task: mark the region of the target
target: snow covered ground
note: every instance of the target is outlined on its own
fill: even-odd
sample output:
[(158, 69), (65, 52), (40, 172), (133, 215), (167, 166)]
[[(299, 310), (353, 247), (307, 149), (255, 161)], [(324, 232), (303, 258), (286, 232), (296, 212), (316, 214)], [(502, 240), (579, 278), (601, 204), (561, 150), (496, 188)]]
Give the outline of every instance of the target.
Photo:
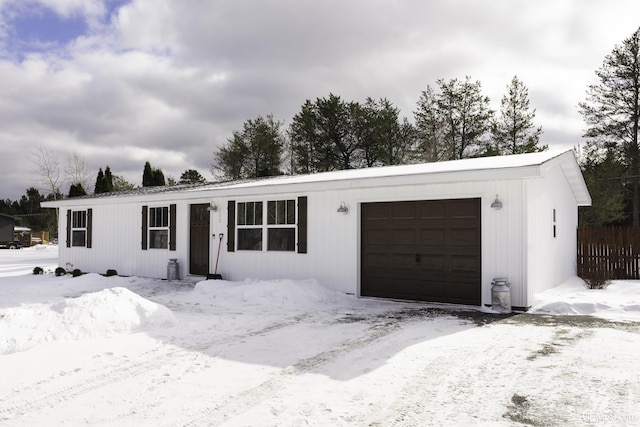
[[(230, 426), (290, 426), (561, 425), (565, 426), (640, 425), (640, 365), (638, 361), (640, 323), (640, 282), (616, 282), (603, 291), (586, 291), (578, 278), (538, 296), (533, 313), (505, 317), (462, 307), (360, 299), (326, 290), (313, 281), (170, 282), (140, 278), (104, 277), (96, 274), (56, 277), (51, 273), (57, 266), (56, 246), (41, 246), (17, 251), (0, 251), (0, 426), (177, 426), (221, 425)], [(43, 267), (49, 274), (31, 275), (34, 266)]]

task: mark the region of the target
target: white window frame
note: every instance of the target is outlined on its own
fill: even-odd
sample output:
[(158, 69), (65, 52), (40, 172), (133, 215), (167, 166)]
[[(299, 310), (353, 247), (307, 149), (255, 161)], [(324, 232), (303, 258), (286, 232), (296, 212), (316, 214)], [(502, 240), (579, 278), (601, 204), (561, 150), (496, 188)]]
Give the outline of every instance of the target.
[[(236, 203), (236, 212), (235, 223), (236, 233), (236, 250), (240, 251), (279, 252), (296, 252), (298, 235), (298, 204), (295, 198), (290, 199), (264, 200), (256, 200), (240, 201)], [(270, 237), (271, 230), (293, 230), (292, 242), (280, 239), (278, 247)], [(253, 240), (248, 241), (241, 235), (248, 232), (254, 233)], [(282, 243), (289, 245), (286, 249), (282, 247)], [(248, 213), (253, 209), (252, 214)]]
[[(170, 211), (169, 206), (150, 206), (148, 209), (148, 249), (169, 249), (170, 223)], [(158, 211), (160, 212), (158, 217)]]
[[(264, 217), (265, 213), (263, 201), (251, 200), (252, 201), (238, 202), (236, 208), (236, 231), (237, 235), (236, 244), (238, 251), (263, 251), (264, 245)], [(256, 235), (260, 235), (259, 242), (257, 238), (252, 242), (240, 237), (244, 233), (251, 233)], [(254, 243), (250, 246), (245, 246), (245, 243)]]
[[(267, 222), (266, 227), (267, 251), (274, 252), (295, 252), (297, 239), (297, 204), (295, 199), (282, 199), (278, 200), (267, 200)], [(289, 230), (293, 231), (291, 246), (289, 248), (275, 247), (275, 243), (272, 241), (271, 230)], [(273, 208), (273, 215), (270, 213)]]
[(72, 211), (71, 228), (71, 247), (86, 247), (87, 243), (87, 210), (78, 210), (76, 211)]

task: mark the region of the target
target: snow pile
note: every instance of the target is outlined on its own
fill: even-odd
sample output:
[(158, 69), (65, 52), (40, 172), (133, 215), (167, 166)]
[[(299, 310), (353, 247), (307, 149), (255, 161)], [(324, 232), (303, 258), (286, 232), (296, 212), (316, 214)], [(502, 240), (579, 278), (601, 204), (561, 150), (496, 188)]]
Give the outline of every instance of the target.
[(165, 307), (145, 299), (125, 288), (116, 287), (82, 295), (76, 298), (67, 298), (60, 302), (47, 304), (27, 304), (7, 309), (0, 313), (0, 354), (23, 351), (43, 342), (62, 340), (78, 340), (110, 336), (172, 325), (176, 323), (173, 313)]
[(290, 309), (309, 310), (317, 309), (320, 305), (325, 306), (330, 305), (335, 306), (348, 301), (353, 301), (354, 298), (339, 292), (328, 289), (318, 284), (316, 280), (295, 281), (291, 280), (275, 280), (259, 281), (247, 279), (243, 282), (233, 282), (221, 280), (210, 280), (197, 283), (193, 292), (192, 299), (201, 303), (230, 308), (247, 307), (274, 307)]
[(530, 312), (537, 313), (569, 315), (590, 315), (613, 320), (629, 320), (640, 321), (640, 281), (627, 280), (623, 281), (614, 281), (605, 289), (587, 289), (582, 279), (574, 277), (561, 285), (538, 294), (534, 295), (534, 302)]

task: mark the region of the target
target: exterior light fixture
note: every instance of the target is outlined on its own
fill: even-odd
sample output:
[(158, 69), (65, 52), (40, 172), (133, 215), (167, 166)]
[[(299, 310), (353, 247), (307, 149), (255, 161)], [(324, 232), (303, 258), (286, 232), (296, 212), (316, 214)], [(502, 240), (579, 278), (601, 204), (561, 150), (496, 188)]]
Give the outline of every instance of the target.
[(216, 206), (213, 202), (207, 207), (207, 211), (213, 212), (217, 212), (218, 209), (217, 204)]
[(349, 210), (344, 201), (342, 201), (338, 209), (337, 208), (337, 213), (348, 214)]
[(497, 193), (494, 201), (492, 202), (491, 207), (492, 208), (496, 210), (501, 210), (503, 206), (503, 204), (502, 202), (498, 197)]

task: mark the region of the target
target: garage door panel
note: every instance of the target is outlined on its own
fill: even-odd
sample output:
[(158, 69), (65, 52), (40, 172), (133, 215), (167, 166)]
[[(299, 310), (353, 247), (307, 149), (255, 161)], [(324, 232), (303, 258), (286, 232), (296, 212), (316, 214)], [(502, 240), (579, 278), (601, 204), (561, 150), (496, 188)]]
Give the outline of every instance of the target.
[(416, 221), (416, 207), (414, 203), (391, 203), (391, 219), (395, 221)]
[(470, 300), (469, 296), (475, 293), (479, 293), (477, 289), (477, 284), (473, 283), (467, 283), (457, 282), (447, 287), (444, 294), (445, 298), (453, 302), (465, 304), (468, 304)]
[[(480, 199), (475, 199), (375, 203), (362, 205), (362, 260), (361, 295), (480, 305), (481, 238), (480, 227)], [(387, 220), (369, 221), (369, 214), (382, 218), (382, 211), (389, 213)]]
[(455, 256), (450, 256), (450, 272), (455, 273), (469, 272), (475, 274), (478, 269), (478, 259), (474, 256), (470, 256), (459, 255)]
[(444, 245), (446, 241), (446, 231), (442, 228), (431, 228), (423, 227), (419, 229), (417, 234), (414, 229), (414, 235), (418, 234), (417, 235), (418, 240), (420, 244), (425, 244)]
[(415, 260), (415, 254), (403, 253), (392, 253), (390, 256), (391, 261), (391, 265), (395, 268), (400, 268), (405, 269), (409, 268), (413, 270), (417, 270), (418, 266)]
[(368, 252), (363, 258), (365, 263), (365, 267), (369, 269), (374, 268), (378, 266), (382, 266), (387, 267), (389, 264), (389, 258), (388, 254), (385, 250), (384, 252)]
[(468, 227), (450, 228), (450, 243), (454, 245), (480, 246), (480, 233), (477, 227)]
[(421, 269), (425, 274), (436, 273), (445, 273), (447, 264), (446, 256), (441, 254), (439, 255), (421, 255), (419, 264)]
[[(390, 205), (386, 203), (377, 203), (371, 204), (363, 205), (363, 221), (371, 222), (380, 221), (386, 224), (389, 219), (389, 209)], [(364, 209), (366, 209), (366, 215), (364, 215)]]
[(419, 218), (422, 220), (427, 220), (431, 221), (438, 220), (442, 220), (446, 219), (447, 215), (447, 206), (446, 201), (424, 201), (418, 202), (419, 210)]
[(452, 219), (480, 219), (480, 212), (479, 205), (477, 202), (478, 199), (461, 199), (459, 200), (451, 200), (449, 206), (449, 217)]
[(404, 245), (414, 245), (417, 241), (416, 231), (415, 228), (403, 227), (402, 228), (394, 229), (389, 233), (391, 236), (391, 240), (393, 244)]
[(366, 240), (371, 244), (386, 244), (390, 241), (391, 233), (388, 229), (375, 228), (366, 230)]

